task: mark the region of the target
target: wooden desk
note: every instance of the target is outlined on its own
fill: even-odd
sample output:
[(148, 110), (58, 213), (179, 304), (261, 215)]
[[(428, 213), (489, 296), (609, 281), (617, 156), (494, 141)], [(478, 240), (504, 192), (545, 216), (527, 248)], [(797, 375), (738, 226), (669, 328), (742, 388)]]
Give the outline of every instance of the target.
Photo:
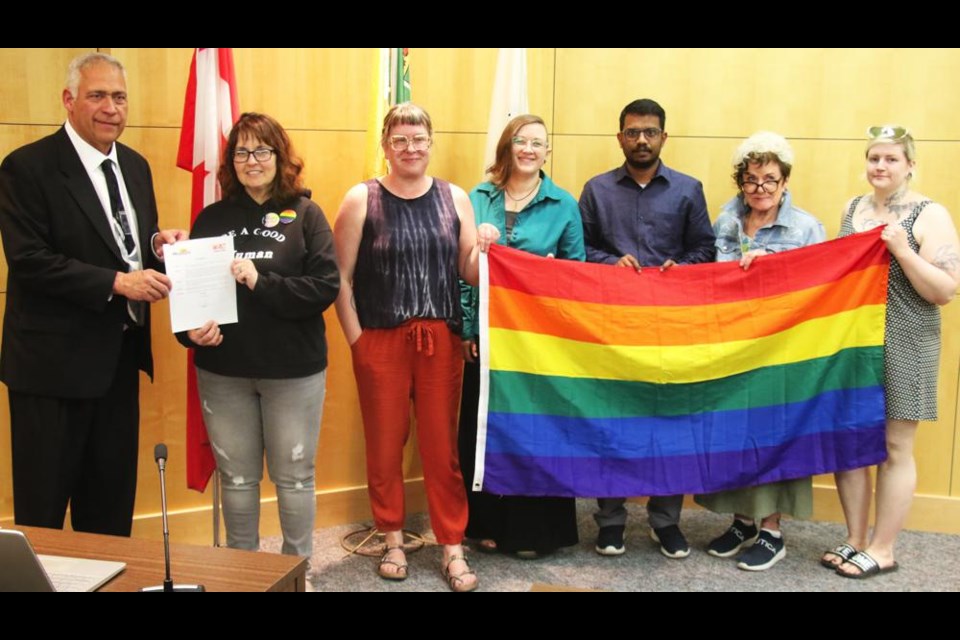
[[(304, 591), (307, 560), (301, 557), (229, 549), (177, 544), (170, 544), (172, 578), (175, 584), (203, 584), (208, 591)], [(135, 591), (142, 587), (162, 584), (164, 576), (163, 542), (41, 528), (13, 527), (24, 532), (37, 552), (42, 554), (88, 558), (125, 562), (127, 568), (98, 591)]]

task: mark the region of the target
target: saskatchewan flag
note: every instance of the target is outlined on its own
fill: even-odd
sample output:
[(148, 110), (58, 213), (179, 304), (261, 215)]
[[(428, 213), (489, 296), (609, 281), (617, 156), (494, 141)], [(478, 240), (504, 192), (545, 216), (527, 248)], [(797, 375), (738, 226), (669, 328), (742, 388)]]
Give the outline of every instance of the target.
[(370, 96), (366, 141), (364, 179), (385, 175), (387, 171), (387, 165), (381, 145), (381, 132), (383, 120), (389, 108), (395, 104), (412, 100), (409, 69), (409, 49), (399, 49), (379, 48), (371, 50), (373, 55)]

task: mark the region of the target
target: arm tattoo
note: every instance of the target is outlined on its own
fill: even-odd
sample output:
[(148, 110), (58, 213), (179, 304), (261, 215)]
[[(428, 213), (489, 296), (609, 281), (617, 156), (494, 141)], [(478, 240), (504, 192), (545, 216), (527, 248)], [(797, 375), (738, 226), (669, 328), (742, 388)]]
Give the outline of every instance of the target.
[(931, 264), (948, 273), (953, 274), (960, 272), (960, 255), (953, 246), (948, 244), (940, 247), (935, 254)]

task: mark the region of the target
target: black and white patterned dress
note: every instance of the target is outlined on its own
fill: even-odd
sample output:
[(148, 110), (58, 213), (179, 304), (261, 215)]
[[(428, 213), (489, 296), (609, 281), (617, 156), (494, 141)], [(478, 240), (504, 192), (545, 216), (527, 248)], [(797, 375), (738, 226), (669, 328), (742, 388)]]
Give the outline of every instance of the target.
[[(941, 325), (939, 306), (923, 299), (913, 287), (897, 260), (891, 256), (889, 271), (885, 342), (885, 380), (886, 414), (888, 419), (913, 420), (937, 420), (937, 381), (939, 360)], [(923, 209), (933, 201), (925, 200), (917, 204), (909, 215), (898, 223), (906, 232), (910, 248), (918, 253), (920, 248), (913, 234), (913, 226)], [(855, 232), (852, 222), (853, 214), (862, 197), (854, 199), (842, 222), (839, 238)]]

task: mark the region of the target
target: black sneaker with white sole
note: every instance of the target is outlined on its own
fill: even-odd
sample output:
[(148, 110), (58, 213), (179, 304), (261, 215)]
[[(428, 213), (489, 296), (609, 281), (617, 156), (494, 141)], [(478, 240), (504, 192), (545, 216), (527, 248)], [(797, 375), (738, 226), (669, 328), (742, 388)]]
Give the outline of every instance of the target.
[(782, 535), (778, 538), (772, 535), (769, 531), (762, 529), (757, 539), (748, 551), (742, 555), (737, 566), (741, 569), (751, 571), (763, 571), (770, 568), (785, 557), (786, 553), (784, 540)]
[(686, 558), (690, 553), (690, 548), (680, 528), (676, 525), (671, 525), (651, 530), (650, 535), (653, 541), (660, 543), (660, 549), (661, 553), (669, 558), (676, 559)]
[(606, 526), (600, 528), (595, 549), (598, 554), (606, 556), (616, 556), (621, 555), (625, 552), (624, 539), (624, 534), (625, 526), (620, 525), (616, 526)]
[(758, 536), (758, 531), (755, 523), (748, 525), (736, 518), (726, 532), (711, 541), (708, 546), (707, 551), (710, 555), (721, 558), (728, 558), (737, 554), (740, 550), (753, 544)]

